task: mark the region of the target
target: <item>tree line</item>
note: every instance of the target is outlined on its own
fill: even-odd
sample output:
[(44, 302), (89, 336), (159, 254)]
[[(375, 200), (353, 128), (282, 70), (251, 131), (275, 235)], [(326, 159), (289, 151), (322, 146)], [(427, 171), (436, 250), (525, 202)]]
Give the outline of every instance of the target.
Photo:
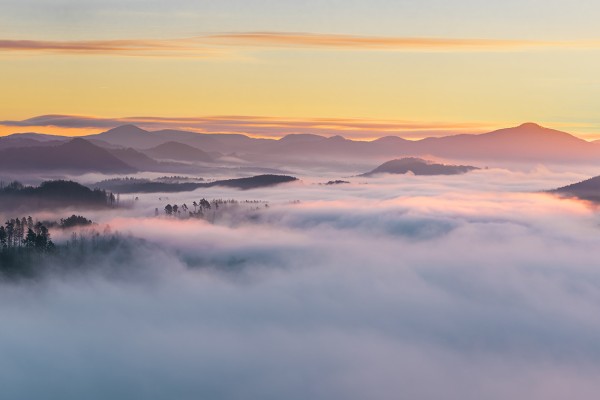
[(58, 180), (52, 181), (44, 181), (38, 186), (26, 186), (16, 180), (7, 184), (0, 181), (0, 197), (7, 208), (12, 205), (35, 204), (36, 207), (47, 206), (76, 206), (113, 207), (118, 206), (118, 198), (113, 193), (98, 189), (91, 189), (74, 181)]
[(9, 249), (25, 247), (25, 248), (34, 249), (41, 251), (51, 251), (54, 247), (54, 243), (52, 242), (48, 228), (41, 221), (34, 222), (31, 216), (27, 217), (17, 218), (7, 220), (4, 225), (0, 225), (0, 247), (2, 251)]
[[(203, 218), (207, 212), (212, 210), (215, 212), (219, 210), (219, 208), (224, 206), (239, 205), (240, 201), (233, 199), (213, 199), (211, 202), (203, 198), (201, 200), (192, 202), (191, 205), (194, 209), (190, 208), (185, 202), (180, 206), (176, 204), (167, 204), (164, 208), (164, 214), (168, 216), (178, 217)], [(262, 201), (254, 200), (246, 200), (242, 203), (251, 204), (265, 204), (265, 208), (269, 205)], [(155, 208), (155, 214), (156, 216), (160, 215), (159, 209)]]
[(47, 251), (52, 250), (55, 246), (51, 239), (49, 227), (58, 227), (62, 229), (92, 225), (92, 221), (80, 215), (73, 215), (66, 218), (61, 218), (58, 223), (53, 221), (34, 221), (31, 216), (25, 217), (8, 219), (3, 225), (0, 225), (0, 251), (16, 248), (26, 248)]

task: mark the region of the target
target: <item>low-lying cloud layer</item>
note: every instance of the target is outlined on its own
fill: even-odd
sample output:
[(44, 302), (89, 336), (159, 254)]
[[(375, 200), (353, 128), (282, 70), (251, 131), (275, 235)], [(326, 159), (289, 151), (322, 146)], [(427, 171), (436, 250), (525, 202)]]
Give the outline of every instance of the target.
[(104, 257), (104, 262), (124, 269), (118, 277), (93, 272), (49, 278), (37, 283), (3, 283), (0, 292), (0, 386), (8, 398), (141, 398), (382, 399), (415, 398), (424, 399), (593, 398), (599, 389), (600, 355), (600, 276), (596, 254), (600, 241), (600, 218), (589, 205), (524, 190), (523, 185), (538, 188), (571, 178), (567, 175), (540, 171), (519, 175), (486, 170), (474, 175), (452, 178), (397, 177), (330, 187), (309, 184), (247, 192), (216, 188), (169, 199), (173, 202), (189, 202), (194, 196), (235, 197), (254, 196), (272, 202), (269, 208), (238, 210), (212, 224), (203, 221), (147, 218), (160, 203), (153, 197), (143, 195), (137, 209), (114, 214), (97, 214), (95, 219), (153, 243), (126, 257), (117, 251)]

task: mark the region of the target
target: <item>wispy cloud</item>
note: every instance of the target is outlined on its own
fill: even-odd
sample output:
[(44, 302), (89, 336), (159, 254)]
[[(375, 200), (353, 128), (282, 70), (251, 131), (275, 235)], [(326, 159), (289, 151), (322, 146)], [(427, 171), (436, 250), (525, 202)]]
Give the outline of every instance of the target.
[(44, 115), (20, 121), (11, 120), (0, 121), (0, 125), (9, 128), (26, 128), (30, 130), (41, 130), (37, 128), (51, 127), (69, 129), (108, 129), (125, 124), (133, 124), (148, 130), (171, 129), (178, 129), (194, 131), (202, 133), (236, 133), (259, 137), (269, 137), (278, 138), (288, 134), (308, 133), (326, 135), (340, 135), (356, 139), (370, 139), (384, 136), (395, 135), (413, 138), (427, 136), (437, 136), (456, 133), (475, 133), (493, 129), (498, 124), (480, 123), (424, 122), (333, 118), (312, 118), (308, 119), (255, 116), (217, 116), (180, 118), (144, 117), (108, 118), (68, 115)]
[(511, 50), (526, 48), (547, 47), (566, 47), (590, 45), (599, 46), (599, 42), (578, 42), (556, 41), (488, 39), (474, 38), (440, 38), (418, 37), (384, 37), (326, 34), (298, 33), (272, 32), (247, 32), (239, 33), (220, 34), (209, 36), (213, 41), (235, 46), (244, 45), (263, 46), (267, 47), (320, 48), (355, 50), (380, 50), (401, 51), (424, 50), (478, 50), (482, 51)]
[(185, 38), (161, 39), (78, 40), (74, 41), (22, 40), (0, 40), (0, 52), (14, 52), (38, 54), (103, 55), (165, 57), (223, 57), (234, 49), (240, 51), (265, 48), (286, 49), (316, 49), (369, 51), (514, 51), (532, 49), (551, 49), (600, 48), (600, 40), (557, 41), (506, 39), (423, 37), (365, 36), (334, 34), (276, 32), (242, 32), (240, 33), (221, 33)]
[(161, 40), (151, 39), (94, 40), (84, 41), (56, 41), (34, 40), (0, 40), (0, 52), (6, 52), (38, 54), (101, 55), (136, 56), (159, 57), (198, 57), (205, 58), (223, 56), (224, 51), (214, 47), (209, 47), (201, 44), (197, 39), (184, 38), (182, 39), (165, 39)]

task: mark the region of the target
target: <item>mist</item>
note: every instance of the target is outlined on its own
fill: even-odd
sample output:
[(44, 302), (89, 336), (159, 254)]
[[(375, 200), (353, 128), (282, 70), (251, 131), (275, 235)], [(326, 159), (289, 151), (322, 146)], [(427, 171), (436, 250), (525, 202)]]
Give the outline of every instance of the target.
[[(348, 185), (322, 186), (320, 178), (303, 177), (303, 181), (273, 188), (244, 191), (215, 187), (190, 193), (170, 194), (169, 202), (185, 203), (202, 197), (263, 200), (271, 206), (240, 205), (211, 222), (154, 216), (154, 209), (165, 205), (161, 194), (141, 195), (134, 208), (89, 212), (99, 231), (107, 227), (121, 235), (123, 244), (86, 258), (86, 263), (66, 270), (59, 265), (43, 265), (44, 271), (37, 279), (0, 282), (0, 385), (6, 398), (142, 398), (153, 399), (242, 398), (285, 399), (510, 398), (552, 399), (594, 397), (600, 387), (600, 274), (597, 268), (597, 250), (600, 244), (600, 217), (588, 203), (554, 197), (542, 192), (580, 175), (540, 169), (528, 172), (486, 170), (449, 178), (404, 176), (354, 180)], [(71, 231), (54, 235), (56, 242), (68, 241)]]

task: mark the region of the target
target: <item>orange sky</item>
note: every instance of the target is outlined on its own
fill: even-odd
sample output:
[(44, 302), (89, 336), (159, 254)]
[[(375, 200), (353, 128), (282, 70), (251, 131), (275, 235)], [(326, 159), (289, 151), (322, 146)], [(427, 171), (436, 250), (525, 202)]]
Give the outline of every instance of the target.
[[(239, 0), (220, 2), (190, 2), (175, 0), (167, 5), (127, 1), (109, 5), (99, 1), (79, 2), (63, 0), (52, 8), (42, 0), (29, 0), (22, 4), (7, 5), (0, 14), (0, 71), (2, 82), (0, 121), (19, 121), (46, 114), (79, 115), (123, 120), (134, 116), (176, 118), (168, 127), (187, 128), (180, 120), (214, 118), (208, 116), (257, 116), (284, 123), (280, 133), (273, 124), (262, 131), (254, 124), (222, 125), (224, 131), (276, 137), (292, 132), (333, 132), (336, 125), (329, 122), (324, 127), (314, 122), (320, 119), (359, 120), (373, 125), (372, 129), (338, 126), (341, 135), (363, 139), (395, 134), (405, 137), (481, 132), (531, 121), (590, 139), (600, 137), (600, 121), (596, 115), (600, 100), (600, 37), (597, 33), (600, 4), (583, 0), (577, 7), (548, 3), (542, 10), (534, 0), (509, 0), (498, 5), (461, 0), (447, 7), (434, 0), (417, 2), (376, 0), (368, 3), (349, 1), (342, 8), (334, 2), (252, 1), (252, 6)], [(106, 130), (94, 125), (68, 129), (61, 125), (0, 125), (0, 135), (28, 131), (74, 135)], [(195, 122), (191, 129), (204, 132), (213, 130)]]

